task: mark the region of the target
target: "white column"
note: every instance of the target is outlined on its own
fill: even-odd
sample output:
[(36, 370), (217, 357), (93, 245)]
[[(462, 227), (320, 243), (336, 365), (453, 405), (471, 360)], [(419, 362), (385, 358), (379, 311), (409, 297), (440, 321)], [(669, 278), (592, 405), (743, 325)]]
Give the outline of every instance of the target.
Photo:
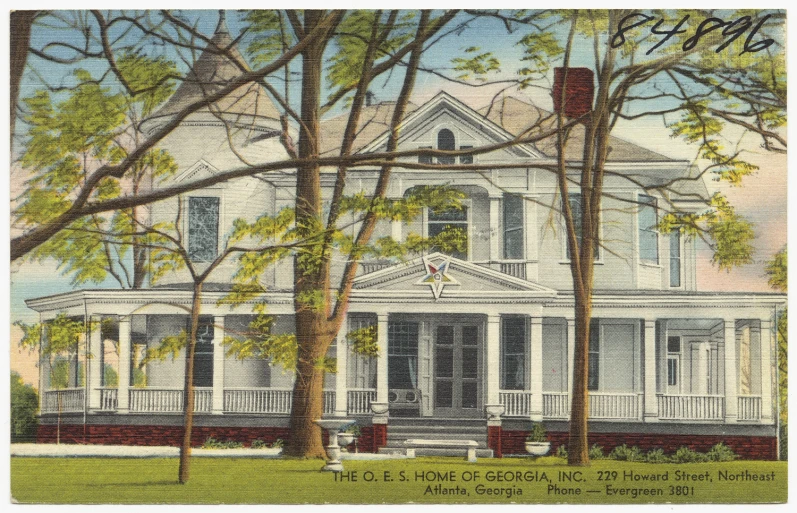
[(500, 405), (500, 399), (499, 392), (500, 388), (500, 378), (499, 374), (500, 364), (500, 316), (497, 314), (488, 314), (487, 318), (486, 341), (486, 381), (485, 406)]
[(224, 316), (214, 316), (213, 358), (213, 375), (212, 406), (212, 414), (222, 414), (224, 410), (224, 378), (225, 352), (223, 342), (225, 330), (224, 326), (225, 320)]
[(693, 359), (692, 365), (696, 367), (697, 394), (704, 395), (708, 394), (709, 387), (708, 380), (708, 371), (710, 351), (710, 347), (709, 343), (704, 341), (697, 345), (697, 357)]
[(542, 360), (543, 356), (542, 343), (542, 317), (531, 317), (529, 320), (530, 363), (529, 367), (530, 371), (530, 379), (529, 379), (531, 395), (530, 415), (531, 421), (542, 421), (543, 413), (543, 400), (542, 396), (543, 390), (543, 370)]
[(574, 368), (575, 340), (575, 319), (573, 318), (566, 319), (567, 325), (567, 331), (566, 335), (567, 339), (567, 388), (569, 399), (567, 404), (570, 404), (573, 386)]
[(402, 241), (402, 221), (398, 220), (391, 220), (391, 238), (396, 241)]
[(737, 421), (738, 402), (737, 379), (736, 333), (735, 322), (732, 318), (724, 320), (724, 365), (725, 387), (725, 423), (733, 423)]
[(348, 359), (348, 346), (346, 336), (348, 329), (348, 323), (345, 317), (337, 336), (336, 347), (337, 373), (335, 377), (335, 416), (345, 417), (347, 413), (347, 381)]
[(490, 217), (489, 221), (490, 227), (490, 262), (496, 262), (502, 258), (500, 242), (501, 241), (500, 224), (500, 197), (490, 197)]
[(658, 409), (656, 383), (656, 353), (655, 349), (656, 335), (656, 323), (654, 319), (644, 319), (644, 349), (643, 353), (644, 383), (644, 422), (654, 422), (658, 420)]
[(117, 410), (118, 413), (128, 413), (129, 407), (129, 397), (131, 362), (131, 316), (119, 316), (119, 356)]
[(772, 336), (773, 336), (771, 319), (761, 319), (760, 324), (760, 330), (761, 382), (761, 419), (762, 423), (772, 423), (772, 363), (771, 358)]
[(377, 379), (376, 402), (382, 404), (387, 405), (388, 401), (388, 314), (378, 314), (377, 336), (377, 340), (379, 348), (379, 355), (377, 363)]
[(103, 366), (101, 316), (91, 316), (89, 320), (90, 333), (89, 336), (88, 388), (88, 408), (93, 411), (101, 408), (101, 393)]

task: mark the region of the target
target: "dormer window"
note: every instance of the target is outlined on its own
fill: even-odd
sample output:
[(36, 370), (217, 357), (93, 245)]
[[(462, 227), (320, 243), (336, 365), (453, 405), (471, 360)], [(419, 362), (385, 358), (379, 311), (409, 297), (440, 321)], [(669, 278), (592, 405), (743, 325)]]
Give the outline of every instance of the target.
[(218, 251), (220, 197), (189, 197), (188, 208), (188, 254), (190, 259), (195, 262), (209, 262), (216, 258)]

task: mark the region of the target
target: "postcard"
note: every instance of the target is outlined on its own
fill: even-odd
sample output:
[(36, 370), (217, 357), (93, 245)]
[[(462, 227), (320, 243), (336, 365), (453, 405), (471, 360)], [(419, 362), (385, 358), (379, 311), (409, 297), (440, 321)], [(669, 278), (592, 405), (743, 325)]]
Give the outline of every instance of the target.
[(13, 502), (40, 504), (652, 504), (783, 503), (787, 500), (786, 12), (782, 10), (504, 10), (483, 8), (423, 10), (17, 10), (10, 15), (10, 138), (11, 497)]

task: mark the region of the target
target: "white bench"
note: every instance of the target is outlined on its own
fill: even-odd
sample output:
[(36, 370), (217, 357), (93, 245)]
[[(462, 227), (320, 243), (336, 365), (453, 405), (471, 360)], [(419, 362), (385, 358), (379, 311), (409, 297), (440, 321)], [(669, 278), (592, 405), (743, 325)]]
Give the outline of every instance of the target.
[(415, 448), (463, 448), (467, 450), (466, 460), (470, 462), (477, 462), (476, 451), (478, 443), (472, 440), (443, 440), (421, 439), (408, 439), (403, 443), (407, 447), (406, 456), (410, 458), (415, 458)]

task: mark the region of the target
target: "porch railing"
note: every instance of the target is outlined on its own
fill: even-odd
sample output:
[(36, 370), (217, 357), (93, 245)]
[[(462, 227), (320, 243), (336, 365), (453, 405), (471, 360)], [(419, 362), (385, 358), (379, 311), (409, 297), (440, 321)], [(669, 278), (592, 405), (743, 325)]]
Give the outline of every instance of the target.
[(66, 389), (52, 390), (45, 391), (42, 404), (42, 413), (60, 413), (80, 412), (84, 411), (84, 388), (64, 388)]
[(375, 389), (367, 388), (358, 388), (354, 389), (350, 388), (347, 392), (347, 414), (357, 415), (370, 414), (371, 410), (370, 406), (372, 401), (376, 401), (376, 393)]
[(499, 403), (504, 406), (505, 410), (503, 414), (504, 417), (526, 417), (530, 416), (532, 392), (519, 390), (515, 391), (499, 391)]
[(543, 393), (543, 417), (548, 418), (568, 418), (570, 414), (570, 398), (567, 392), (554, 392), (550, 393)]
[(334, 414), (335, 410), (336, 394), (334, 390), (323, 390), (323, 414)]
[[(179, 388), (153, 387), (145, 388), (130, 388), (129, 393), (129, 408), (131, 412), (142, 413), (178, 413), (183, 411), (184, 399), (183, 390)], [(194, 387), (194, 413), (209, 413), (212, 409), (212, 388), (206, 387)]]
[(116, 411), (118, 404), (118, 389), (116, 388), (104, 387), (99, 389), (100, 403), (99, 409), (102, 411)]
[(761, 419), (761, 396), (741, 395), (738, 398), (738, 407), (737, 418), (741, 421), (757, 421)]
[(224, 390), (224, 411), (232, 413), (257, 413), (290, 414), (292, 402), (292, 389), (288, 388), (228, 388)]
[(499, 268), (502, 273), (510, 275), (517, 278), (526, 279), (526, 261), (516, 262), (508, 261), (504, 261), (499, 263)]
[(642, 405), (642, 394), (634, 393), (619, 393), (597, 392), (589, 392), (589, 417), (595, 419), (637, 419), (641, 417)]
[(724, 416), (724, 397), (720, 395), (673, 395), (659, 394), (658, 401), (659, 418), (666, 420), (721, 420)]

